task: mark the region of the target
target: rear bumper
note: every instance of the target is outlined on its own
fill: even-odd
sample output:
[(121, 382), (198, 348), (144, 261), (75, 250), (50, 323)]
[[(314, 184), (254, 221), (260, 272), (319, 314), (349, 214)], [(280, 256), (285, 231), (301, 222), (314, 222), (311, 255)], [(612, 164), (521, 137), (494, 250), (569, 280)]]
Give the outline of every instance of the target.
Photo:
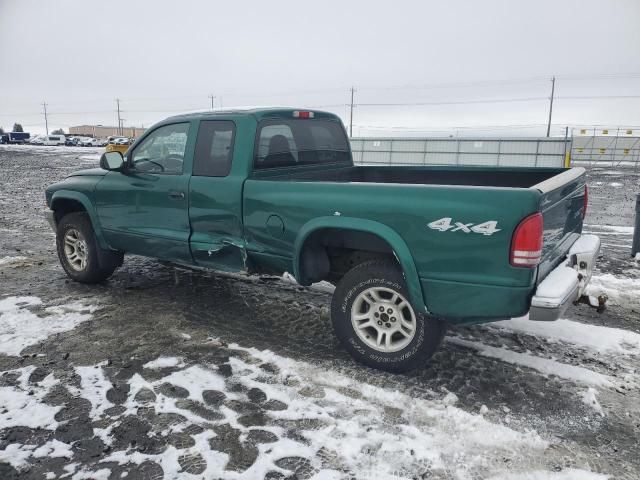
[(594, 235), (582, 235), (573, 245), (569, 251), (566, 260), (548, 274), (546, 278), (539, 284), (532, 299), (529, 315), (530, 320), (547, 321), (557, 320), (565, 312), (569, 305), (580, 298), (584, 292), (592, 276), (592, 271), (600, 249), (600, 238)]

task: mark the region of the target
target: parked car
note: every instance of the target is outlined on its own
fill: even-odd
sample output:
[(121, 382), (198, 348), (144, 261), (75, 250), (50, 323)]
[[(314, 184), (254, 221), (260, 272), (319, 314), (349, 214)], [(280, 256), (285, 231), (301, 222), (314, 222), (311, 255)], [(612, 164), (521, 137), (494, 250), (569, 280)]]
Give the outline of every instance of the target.
[(126, 252), (180, 264), (231, 271), (280, 274), (290, 271), (301, 286), (327, 280), (336, 286), (331, 305), (331, 319), (337, 337), (354, 358), (370, 366), (391, 371), (405, 371), (422, 365), (435, 351), (448, 325), (476, 324), (525, 315), (534, 320), (555, 320), (585, 291), (601, 245), (598, 236), (581, 234), (588, 201), (584, 169), (426, 166), (357, 166), (353, 163), (347, 136), (339, 117), (331, 113), (285, 109), (256, 109), (244, 111), (209, 112), (171, 117), (153, 126), (123, 155), (116, 151), (103, 153), (99, 168), (77, 172), (46, 189), (48, 218), (56, 232), (58, 257), (69, 278), (92, 284), (106, 280), (121, 263)]
[(65, 145), (68, 146), (78, 146), (81, 140), (76, 137), (67, 137), (65, 141)]
[(30, 139), (28, 143), (32, 145), (44, 145), (44, 136), (39, 135), (35, 137), (31, 139)]
[(64, 146), (66, 141), (66, 139), (65, 135), (48, 135), (43, 138), (43, 145), (50, 146), (57, 146), (61, 145)]
[(106, 151), (109, 152), (115, 151), (119, 152), (123, 154), (127, 151), (132, 142), (129, 138), (123, 137), (111, 137), (108, 142), (106, 146)]
[(98, 139), (94, 138), (83, 138), (80, 142), (80, 146), (86, 147), (90, 147), (101, 146), (101, 142)]
[(0, 136), (0, 143), (9, 144), (22, 144), (29, 143), (30, 133), (24, 132), (6, 132)]

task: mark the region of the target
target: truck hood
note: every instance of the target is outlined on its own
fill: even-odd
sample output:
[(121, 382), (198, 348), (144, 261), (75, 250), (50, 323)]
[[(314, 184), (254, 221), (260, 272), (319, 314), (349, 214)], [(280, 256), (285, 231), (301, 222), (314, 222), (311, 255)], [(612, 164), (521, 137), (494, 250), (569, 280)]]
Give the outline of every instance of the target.
[(72, 172), (69, 176), (69, 177), (80, 176), (103, 176), (107, 174), (108, 172), (107, 170), (100, 168), (91, 168), (93, 169), (78, 170), (80, 171)]

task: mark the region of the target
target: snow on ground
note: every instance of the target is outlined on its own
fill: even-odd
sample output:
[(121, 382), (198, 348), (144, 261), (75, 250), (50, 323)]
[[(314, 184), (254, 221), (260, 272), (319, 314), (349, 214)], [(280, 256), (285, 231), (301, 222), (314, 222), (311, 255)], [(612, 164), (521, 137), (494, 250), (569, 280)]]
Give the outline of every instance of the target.
[(75, 473), (71, 478), (71, 480), (109, 480), (111, 474), (111, 470), (107, 468), (103, 468), (96, 471), (81, 470)]
[(11, 151), (20, 151), (24, 152), (27, 151), (30, 153), (41, 156), (67, 154), (90, 154), (99, 155), (105, 151), (105, 147), (79, 147), (57, 146), (20, 145), (0, 145), (0, 149)]
[[(333, 293), (335, 289), (334, 285), (326, 281), (319, 281), (321, 282), (314, 283), (308, 288), (312, 288), (311, 289), (328, 293)], [(281, 277), (284, 282), (293, 284), (298, 285), (298, 283), (294, 276), (288, 272), (285, 272)]]
[[(154, 375), (151, 381), (136, 373), (129, 381), (130, 388), (121, 413), (105, 412), (111, 404), (106, 394), (112, 386), (105, 374), (106, 362), (74, 368), (81, 379), (81, 388), (72, 389), (74, 395), (90, 400), (92, 421), (103, 421), (108, 418), (116, 425), (141, 409), (150, 409), (157, 415), (172, 414), (184, 420), (150, 433), (151, 437), (172, 435), (185, 431), (190, 423), (206, 428), (192, 434), (193, 443), (182, 447), (171, 445), (159, 453), (149, 453), (136, 449), (115, 449), (102, 460), (127, 466), (152, 461), (163, 467), (164, 479), (223, 478), (246, 479), (263, 478), (269, 472), (292, 473), (282, 462), (283, 457), (307, 459), (312, 478), (321, 479), (350, 477), (385, 479), (410, 478), (418, 471), (463, 480), (470, 478), (565, 480), (565, 479), (606, 479), (578, 469), (557, 473), (540, 470), (541, 460), (551, 443), (534, 431), (518, 431), (486, 419), (483, 413), (473, 414), (456, 407), (457, 397), (449, 393), (440, 400), (426, 400), (368, 384), (331, 370), (264, 351), (231, 344), (229, 348), (233, 376), (227, 380), (208, 365), (184, 366), (182, 359), (161, 357), (144, 365)], [(57, 382), (51, 375), (35, 385), (27, 383), (35, 366), (8, 372), (16, 377), (14, 387), (0, 387), (0, 408), (11, 413), (0, 415), (0, 428), (19, 425), (52, 429), (58, 425), (53, 416), (62, 408), (42, 404), (41, 400)], [(240, 442), (255, 434), (268, 435), (270, 440), (256, 444), (256, 459), (243, 471), (226, 470), (230, 455), (212, 447), (222, 434), (219, 426), (240, 430)], [(0, 458), (22, 471), (41, 456), (73, 458), (71, 445), (52, 439), (38, 448), (32, 445), (10, 444), (0, 454)], [(221, 405), (219, 416), (210, 416), (211, 410), (205, 405), (206, 391), (236, 402), (244, 397), (233, 384), (240, 384), (257, 403), (276, 402), (282, 407), (265, 410), (266, 420), (252, 423), (246, 421), (246, 413)], [(112, 470), (96, 465), (95, 470), (72, 463), (64, 467), (72, 479), (108, 479)], [(205, 467), (194, 476), (185, 469), (185, 460), (192, 458)], [(286, 436), (286, 424), (296, 422), (299, 438)], [(504, 471), (506, 460), (517, 475), (490, 477)], [(596, 409), (595, 393), (588, 389), (584, 398)], [(266, 364), (279, 366), (273, 374), (262, 367)], [(164, 367), (172, 372), (158, 378), (157, 372)], [(189, 391), (176, 395), (175, 387)], [(33, 390), (33, 395), (25, 395), (26, 388)]]
[(54, 439), (37, 448), (36, 445), (26, 445), (17, 443), (9, 444), (5, 450), (0, 450), (0, 462), (6, 462), (10, 464), (15, 468), (19, 470), (23, 469), (29, 465), (29, 460), (41, 458), (58, 458), (60, 457), (69, 458), (73, 457), (73, 452), (70, 445)]
[(5, 372), (2, 376), (3, 380), (9, 378), (16, 378), (14, 383), (4, 381), (0, 389), (0, 429), (15, 426), (25, 426), (33, 428), (55, 428), (57, 423), (54, 417), (60, 408), (47, 405), (41, 402), (51, 389), (60, 382), (51, 374), (35, 384), (28, 384), (29, 377), (36, 367), (30, 366)]
[(589, 387), (588, 389), (581, 393), (581, 398), (584, 403), (592, 408), (599, 414), (604, 417), (605, 415), (604, 411), (597, 399), (597, 392), (595, 388)]
[(80, 389), (73, 388), (72, 393), (77, 396), (84, 398), (90, 401), (91, 405), (91, 411), (90, 416), (100, 418), (104, 411), (114, 405), (107, 399), (106, 394), (113, 386), (109, 380), (105, 376), (100, 364), (95, 366), (81, 366), (75, 368), (76, 373), (81, 377), (81, 385)]
[[(164, 368), (175, 367), (183, 367), (185, 366), (184, 362), (182, 358), (174, 357), (160, 357), (153, 361), (148, 362), (143, 365), (143, 368), (155, 370)], [(191, 337), (187, 335), (187, 340)]]
[[(580, 469), (556, 473), (539, 470), (546, 451), (553, 441), (531, 430), (518, 431), (486, 418), (486, 407), (476, 415), (455, 406), (459, 398), (449, 392), (439, 400), (425, 400), (363, 382), (325, 368), (262, 351), (233, 344), (228, 346), (232, 378), (226, 378), (215, 368), (205, 364), (187, 364), (184, 358), (161, 356), (144, 364), (141, 373), (135, 373), (128, 381), (127, 395), (119, 411), (107, 396), (114, 386), (107, 376), (108, 362), (73, 368), (80, 381), (66, 387), (73, 396), (87, 399), (91, 406), (89, 417), (105, 427), (94, 427), (94, 433), (114, 450), (103, 459), (122, 466), (153, 461), (162, 467), (165, 479), (196, 478), (184, 464), (187, 458), (203, 466), (198, 478), (262, 479), (269, 472), (292, 473), (282, 462), (283, 458), (305, 458), (314, 478), (344, 478), (345, 474), (358, 478), (410, 478), (417, 472), (427, 472), (462, 480), (476, 476), (487, 478), (505, 471), (505, 457), (516, 474), (495, 479), (605, 479)], [(45, 308), (41, 317), (29, 309), (41, 308), (42, 302), (36, 297), (10, 297), (0, 300), (1, 347), (3, 352), (17, 352), (55, 332), (68, 330), (90, 317), (94, 308), (77, 302)], [(54, 430), (59, 424), (55, 417), (62, 407), (44, 404), (43, 399), (59, 381), (51, 374), (38, 383), (29, 382), (34, 366), (6, 372), (14, 381), (0, 387), (0, 429), (21, 426)], [(595, 388), (613, 386), (613, 379), (599, 373), (547, 359), (455, 338), (448, 341), (478, 350), (480, 354), (535, 369), (587, 385), (580, 399), (603, 416)], [(159, 453), (120, 447), (113, 443), (113, 429), (146, 409), (157, 415), (175, 415), (179, 423), (162, 425), (148, 435), (158, 438), (184, 433), (195, 424), (203, 429), (191, 435), (194, 443), (184, 446), (169, 445)], [(40, 456), (74, 458), (70, 445), (56, 440), (38, 446), (11, 443), (0, 454), (0, 459), (23, 471)], [(241, 445), (252, 435), (268, 435), (270, 440), (255, 444), (256, 458), (242, 471), (229, 470), (230, 454), (222, 447), (212, 448), (220, 439), (221, 427), (239, 431)], [(571, 322), (545, 336), (593, 347), (595, 338)], [(638, 339), (610, 329), (602, 334), (608, 351), (623, 353), (638, 348)], [(68, 464), (69, 479), (108, 479), (111, 469)], [(254, 419), (238, 406), (247, 398), (256, 403), (276, 402), (281, 407), (264, 410)], [(523, 320), (500, 324), (498, 328), (533, 329)], [(209, 408), (212, 393), (226, 400), (215, 409)], [(295, 424), (298, 437), (290, 437), (286, 425)], [(266, 364), (278, 366), (272, 371), (262, 368)]]
[(590, 386), (611, 387), (615, 386), (614, 380), (610, 377), (583, 367), (562, 363), (552, 359), (543, 358), (529, 353), (520, 353), (504, 348), (495, 347), (455, 337), (447, 337), (447, 341), (453, 344), (474, 349), (481, 355), (492, 358), (504, 361), (512, 364), (524, 366), (538, 371), (546, 375), (554, 375), (561, 378)]
[(601, 225), (585, 224), (585, 233), (612, 234), (629, 235), (633, 235), (634, 227), (622, 226), (605, 225)]
[[(179, 452), (172, 446), (160, 454), (145, 454), (141, 452), (114, 452), (106, 460), (126, 464), (151, 460), (163, 466), (164, 478), (192, 478), (182, 473), (178, 460), (179, 456), (202, 455), (208, 467), (201, 474), (203, 478), (263, 478), (268, 471), (288, 472), (275, 463), (284, 456), (309, 458), (318, 478), (341, 478), (342, 474), (319, 463), (314, 454), (323, 448), (336, 456), (336, 463), (344, 467), (357, 478), (394, 478), (410, 476), (410, 472), (425, 470), (457, 472), (453, 478), (466, 478), (469, 471), (494, 471), (505, 456), (510, 458), (530, 455), (536, 451), (542, 454), (549, 444), (534, 431), (519, 432), (487, 420), (481, 415), (467, 413), (451, 404), (456, 402), (448, 396), (442, 401), (427, 401), (359, 382), (335, 372), (263, 351), (230, 345), (231, 352), (237, 351), (245, 355), (231, 356), (230, 363), (239, 383), (250, 389), (258, 389), (265, 394), (264, 400), (283, 402), (286, 408), (267, 412), (276, 425), (280, 422), (308, 421), (308, 429), (303, 426), (299, 432), (306, 442), (283, 437), (284, 430), (281, 426), (260, 426), (275, 437), (271, 443), (260, 445), (257, 460), (244, 472), (236, 473), (225, 470), (227, 455), (209, 449), (209, 442), (217, 436), (210, 429), (194, 436), (196, 445)], [(163, 394), (159, 388), (167, 383), (189, 389), (189, 398), (201, 401), (203, 390), (213, 389), (222, 393), (228, 398), (237, 398), (219, 375), (205, 367), (196, 365), (151, 382), (137, 375), (132, 378), (126, 406), (129, 413), (139, 408), (153, 406), (156, 413), (177, 413), (201, 425), (227, 423), (247, 437), (255, 427), (246, 426), (239, 413), (229, 408), (220, 407), (225, 417), (219, 421), (198, 417), (182, 403)], [(157, 396), (151, 405), (135, 400), (143, 389), (155, 391)], [(266, 378), (261, 362), (279, 365), (279, 374)]]
[(38, 307), (43, 303), (39, 298), (30, 296), (22, 297), (7, 297), (0, 300), (0, 354), (13, 355), (19, 355), (22, 350), (45, 339), (50, 335), (70, 330), (74, 328), (79, 324), (90, 319), (92, 313), (97, 307), (74, 302), (67, 305), (46, 308), (43, 315), (39, 315), (30, 311), (28, 307)]
[(627, 330), (593, 325), (562, 319), (552, 322), (530, 321), (526, 315), (525, 317), (491, 323), (489, 326), (506, 330), (524, 333), (530, 335), (547, 338), (551, 341), (560, 341), (580, 346), (602, 353), (621, 354), (625, 355), (634, 354), (640, 354), (640, 334)]
[(610, 478), (609, 476), (570, 468), (560, 472), (551, 472), (537, 471), (519, 474), (511, 474), (492, 477), (487, 480), (606, 480)]
[(23, 256), (6, 256), (2, 258), (0, 258), (0, 266), (9, 265), (15, 263), (21, 262), (27, 260), (27, 257)]
[(623, 278), (608, 274), (593, 275), (586, 291), (587, 295), (598, 295), (604, 292), (608, 297), (611, 304), (632, 308), (637, 307), (640, 303), (640, 278), (625, 277)]
[(194, 365), (173, 373), (163, 378), (163, 382), (183, 388), (189, 392), (188, 398), (197, 401), (203, 402), (203, 391), (208, 389), (221, 390), (225, 388), (224, 380), (222, 376), (208, 369), (202, 367), (198, 365)]

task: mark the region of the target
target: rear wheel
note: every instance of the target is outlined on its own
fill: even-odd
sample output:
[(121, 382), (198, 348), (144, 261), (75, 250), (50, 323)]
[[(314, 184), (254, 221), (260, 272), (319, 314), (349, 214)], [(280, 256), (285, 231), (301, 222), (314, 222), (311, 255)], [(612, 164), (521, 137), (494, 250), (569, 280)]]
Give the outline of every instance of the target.
[(400, 270), (394, 262), (375, 260), (360, 264), (346, 273), (337, 286), (332, 301), (332, 321), (336, 334), (343, 345), (357, 361), (372, 367), (393, 372), (404, 372), (423, 366), (436, 350), (443, 337), (445, 328), (443, 323), (422, 313), (410, 304), (408, 293), (404, 279)]
[(122, 254), (100, 250), (95, 237), (91, 222), (87, 214), (82, 212), (73, 212), (64, 216), (58, 224), (56, 238), (57, 251), (60, 262), (67, 275), (78, 282), (87, 283), (98, 283), (108, 278), (121, 263), (122, 259)]

